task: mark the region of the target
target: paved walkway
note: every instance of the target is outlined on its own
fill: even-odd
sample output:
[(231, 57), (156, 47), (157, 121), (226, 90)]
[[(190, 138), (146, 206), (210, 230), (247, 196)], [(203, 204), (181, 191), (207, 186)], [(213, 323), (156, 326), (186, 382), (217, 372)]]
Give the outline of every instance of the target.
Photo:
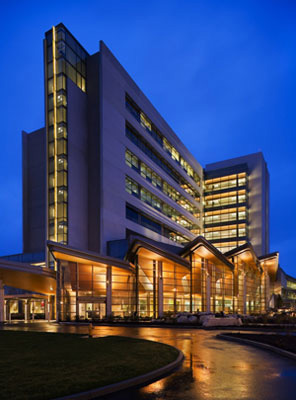
[[(143, 388), (107, 398), (117, 400), (209, 400), (286, 400), (295, 398), (296, 388), (296, 362), (265, 351), (234, 343), (217, 340), (215, 337), (218, 331), (211, 331), (182, 329), (122, 327), (95, 327), (95, 334), (99, 336), (112, 335), (119, 335), (143, 338), (170, 344), (175, 346), (182, 350), (186, 357), (182, 368), (170, 376)], [(21, 329), (57, 332), (88, 333), (88, 326), (60, 326), (56, 324), (40, 323), (34, 322), (25, 326), (14, 325), (3, 329)]]

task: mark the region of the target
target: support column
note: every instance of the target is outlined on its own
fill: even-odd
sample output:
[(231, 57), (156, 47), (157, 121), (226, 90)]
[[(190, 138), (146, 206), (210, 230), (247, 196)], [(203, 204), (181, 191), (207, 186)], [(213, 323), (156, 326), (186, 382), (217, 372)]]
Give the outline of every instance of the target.
[(29, 300), (26, 299), (25, 301), (24, 314), (25, 322), (28, 322), (29, 318), (30, 319), (29, 304), (30, 306)]
[(157, 261), (153, 260), (153, 318), (156, 318), (157, 308), (156, 299), (157, 301), (157, 295), (156, 297), (157, 291), (157, 287), (156, 270), (156, 262)]
[(237, 312), (236, 307), (237, 309), (237, 305), (235, 303), (235, 298), (234, 287), (234, 283), (235, 275), (233, 270), (232, 272), (232, 299), (232, 313), (236, 313)]
[(135, 283), (136, 287), (135, 290), (135, 317), (138, 317), (139, 315), (139, 272), (138, 255), (136, 255), (135, 258), (135, 264), (136, 270)]
[(50, 320), (53, 320), (54, 318), (54, 302), (55, 300), (53, 295), (52, 294), (49, 298), (49, 316)]
[(176, 285), (177, 287), (176, 282), (177, 284), (176, 279), (176, 266), (174, 263), (174, 286), (173, 290), (174, 294), (174, 315), (176, 315), (177, 311), (177, 290)]
[(8, 316), (7, 311), (7, 300), (4, 300), (4, 321), (7, 321), (8, 317), (7, 319)]
[(35, 316), (35, 300), (32, 300), (32, 319), (34, 322)]
[(222, 311), (225, 312), (225, 268), (226, 267), (222, 266)]
[(243, 314), (247, 314), (246, 300), (247, 296), (247, 283), (246, 274), (244, 271), (243, 276)]
[(10, 304), (10, 300), (7, 300), (6, 305), (7, 303), (7, 309), (6, 307), (7, 312), (6, 310), (7, 316), (7, 320), (10, 324), (11, 323), (11, 319)]
[(190, 253), (190, 284), (190, 313), (194, 312), (193, 311), (193, 279), (192, 262), (192, 253)]
[[(216, 268), (215, 264), (212, 264), (211, 273), (212, 271), (211, 282), (211, 296), (209, 297), (212, 297), (212, 312), (216, 313), (216, 299), (217, 289), (216, 272)], [(221, 294), (220, 292), (219, 294)]]
[(3, 282), (4, 281), (0, 280), (0, 323), (4, 323), (4, 308), (5, 304), (4, 297), (4, 291)]
[(266, 270), (265, 277), (265, 309), (265, 313), (269, 308), (270, 292), (270, 280), (268, 272)]
[(163, 265), (162, 261), (158, 261), (158, 317), (160, 317), (160, 319), (163, 315)]
[(151, 292), (147, 291), (146, 298), (146, 315), (150, 317), (150, 293)]
[(202, 312), (205, 312), (207, 308), (206, 307), (206, 303), (207, 299), (206, 297), (207, 289), (206, 284), (207, 286), (206, 278), (207, 274), (205, 260), (204, 258), (201, 258), (201, 300)]
[(106, 278), (106, 316), (109, 317), (112, 315), (112, 267), (110, 266), (107, 267)]
[(76, 321), (79, 321), (79, 270), (78, 263), (76, 263), (76, 315), (75, 317)]
[(56, 306), (56, 321), (59, 322), (60, 322), (61, 318), (61, 285), (60, 278), (61, 273), (60, 260), (57, 260), (56, 283)]
[(206, 273), (206, 310), (207, 312), (211, 312), (211, 277), (208, 271)]
[(45, 320), (49, 321), (49, 316), (48, 303), (48, 299), (44, 299), (44, 308)]

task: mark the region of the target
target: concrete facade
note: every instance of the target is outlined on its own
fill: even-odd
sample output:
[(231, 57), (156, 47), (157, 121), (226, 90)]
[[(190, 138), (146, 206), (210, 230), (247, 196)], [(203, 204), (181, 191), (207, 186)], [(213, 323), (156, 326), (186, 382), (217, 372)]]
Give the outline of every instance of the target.
[(46, 200), (46, 161), (45, 152), (46, 144), (45, 127), (30, 133), (22, 132), (22, 169), (23, 197), (22, 201), (23, 205), (23, 249), (24, 253), (37, 252), (44, 250), (45, 228)]

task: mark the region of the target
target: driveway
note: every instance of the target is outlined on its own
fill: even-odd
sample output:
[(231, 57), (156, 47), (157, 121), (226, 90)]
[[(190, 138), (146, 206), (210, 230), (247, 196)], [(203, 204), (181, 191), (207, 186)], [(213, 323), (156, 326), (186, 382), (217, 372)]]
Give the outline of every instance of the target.
[[(167, 377), (143, 388), (126, 392), (116, 396), (109, 396), (108, 399), (120, 400), (124, 399), (139, 400), (163, 400), (167, 399), (180, 400), (284, 400), (296, 399), (296, 362), (266, 351), (251, 347), (216, 339), (217, 331), (206, 331), (202, 330), (136, 327), (102, 327), (95, 327), (95, 334), (99, 336), (112, 335), (118, 335), (141, 338), (162, 342), (172, 345), (182, 350), (186, 358), (181, 369)], [(38, 330), (52, 332), (88, 333), (88, 326), (60, 326), (56, 324), (38, 323), (23, 325), (8, 326), (3, 329)]]

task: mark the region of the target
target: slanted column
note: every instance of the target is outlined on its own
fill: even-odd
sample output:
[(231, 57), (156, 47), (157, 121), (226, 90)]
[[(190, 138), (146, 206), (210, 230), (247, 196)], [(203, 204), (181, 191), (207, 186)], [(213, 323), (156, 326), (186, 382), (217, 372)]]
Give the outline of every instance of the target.
[(162, 261), (158, 261), (158, 317), (160, 317), (160, 319), (163, 315), (163, 265)]
[(5, 304), (4, 297), (4, 291), (3, 282), (4, 281), (0, 280), (0, 323), (4, 323), (4, 308)]
[(112, 267), (110, 266), (107, 267), (106, 278), (106, 316), (108, 317), (112, 315)]

